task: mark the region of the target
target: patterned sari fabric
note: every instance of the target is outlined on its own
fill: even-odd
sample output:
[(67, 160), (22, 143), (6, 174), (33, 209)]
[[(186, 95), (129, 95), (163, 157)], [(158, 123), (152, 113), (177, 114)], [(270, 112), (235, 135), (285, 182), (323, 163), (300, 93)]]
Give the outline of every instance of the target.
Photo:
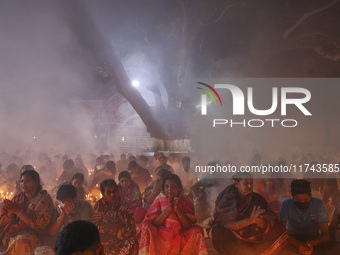
[[(139, 254), (158, 254), (156, 255), (169, 254), (196, 255), (208, 254), (206, 248), (202, 229), (198, 226), (194, 226), (188, 229), (183, 229), (180, 222), (175, 213), (172, 211), (162, 226), (157, 227), (152, 224), (152, 220), (165, 210), (168, 205), (168, 197), (162, 192), (157, 197), (148, 211), (144, 220), (140, 226), (141, 234)], [(178, 204), (178, 208), (190, 219), (195, 223), (194, 210), (193, 204), (190, 199), (185, 196), (180, 196)]]
[[(143, 208), (145, 208), (147, 210), (149, 209), (152, 204), (152, 203), (147, 202), (148, 198), (152, 195), (152, 193), (154, 186), (155, 185), (157, 180), (154, 180), (145, 190), (143, 194), (144, 195), (144, 199)], [(156, 192), (157, 196), (159, 193), (160, 192)]]
[(259, 207), (266, 210), (265, 214), (267, 223), (267, 228), (263, 230), (260, 229), (257, 224), (253, 224), (241, 229), (237, 231), (233, 231), (236, 236), (237, 237), (242, 240), (253, 241), (260, 241), (265, 238), (265, 234), (267, 234), (274, 223), (276, 216), (270, 209), (266, 201), (262, 196), (254, 192), (244, 197), (238, 204), (236, 200), (238, 191), (235, 185), (229, 185), (225, 190), (221, 192), (217, 199), (214, 214), (214, 218), (215, 222), (223, 222), (239, 220), (250, 218), (254, 206)]
[(133, 211), (129, 205), (121, 201), (120, 197), (117, 202), (113, 207), (109, 207), (108, 203), (105, 202), (104, 199), (100, 199), (95, 205), (93, 213), (92, 218), (93, 223), (97, 226), (100, 233), (101, 238), (101, 242), (104, 247), (106, 255), (133, 255), (138, 254), (138, 241), (136, 237), (136, 231), (135, 222), (133, 216)]
[[(7, 210), (4, 208), (0, 218), (1, 231), (3, 232), (1, 247), (4, 255), (14, 254), (27, 255), (33, 254), (34, 249), (40, 244), (38, 235), (46, 233), (48, 226), (43, 226), (44, 219), (51, 221), (53, 210), (54, 208), (52, 198), (48, 195), (46, 191), (41, 191), (30, 202), (23, 192), (14, 197), (12, 201), (19, 203), (25, 213), (30, 215), (30, 222), (28, 227), (20, 218), (15, 216), (8, 221)], [(6, 225), (2, 223), (6, 221)]]
[[(255, 223), (237, 230), (234, 230), (228, 227), (228, 231), (232, 232), (235, 238), (240, 241), (244, 241), (243, 243), (253, 244), (253, 246), (256, 250), (264, 252), (276, 242), (280, 243), (279, 247), (276, 245), (277, 250), (267, 254), (275, 254), (284, 246), (287, 236), (284, 232), (284, 226), (278, 223), (276, 214), (270, 209), (266, 200), (260, 195), (253, 192), (245, 197), (240, 201), (237, 202), (238, 191), (234, 184), (229, 186), (219, 194), (217, 198), (214, 213), (214, 227), (219, 226), (224, 226), (224, 223), (232, 221), (236, 221), (250, 218), (254, 207), (258, 208), (259, 206), (266, 211), (262, 215), (262, 216), (266, 223), (266, 227), (262, 229)], [(224, 242), (217, 245), (225, 245), (230, 247), (232, 245), (227, 240), (223, 241), (220, 236), (223, 230), (219, 227), (219, 231), (215, 231), (216, 235), (214, 237), (214, 228), (213, 231), (213, 238), (219, 239), (219, 243)], [(233, 242), (234, 244), (239, 245), (242, 243)], [(283, 234), (285, 238), (281, 238)]]
[(142, 196), (140, 190), (138, 186), (135, 182), (131, 180), (131, 183), (129, 188), (127, 192), (123, 192), (122, 188), (120, 184), (118, 184), (118, 188), (120, 197), (127, 203), (130, 205), (134, 212), (134, 218), (136, 223), (140, 223), (143, 219), (146, 213), (145, 209), (142, 206)]

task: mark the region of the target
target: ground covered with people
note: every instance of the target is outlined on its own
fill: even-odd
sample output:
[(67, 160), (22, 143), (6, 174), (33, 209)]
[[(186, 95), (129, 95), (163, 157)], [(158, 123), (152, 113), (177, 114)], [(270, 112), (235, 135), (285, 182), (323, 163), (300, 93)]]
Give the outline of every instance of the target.
[[(277, 175), (262, 175), (261, 178), (248, 172), (239, 172), (227, 177), (221, 173), (214, 175), (194, 171), (196, 165), (202, 166), (204, 162), (183, 154), (171, 154), (155, 153), (154, 156), (121, 154), (117, 161), (113, 155), (54, 154), (53, 158), (46, 153), (18, 153), (14, 155), (4, 152), (0, 154), (0, 232), (0, 253), (5, 254), (40, 254), (44, 251), (48, 254), (73, 254), (90, 250), (95, 254), (261, 254), (335, 254), (340, 251), (340, 181), (337, 171), (324, 171), (322, 176), (314, 176), (302, 173), (281, 173)], [(336, 154), (329, 156), (308, 153), (285, 159), (281, 158), (270, 161), (270, 165), (275, 166), (286, 165), (293, 162), (302, 164), (317, 165), (319, 161), (329, 163), (338, 159)], [(88, 247), (59, 237), (77, 229), (78, 223), (86, 221), (94, 225), (78, 224), (82, 228), (95, 226), (99, 239), (95, 236), (96, 243), (88, 242)], [(249, 159), (249, 165), (262, 165), (262, 155), (254, 154)], [(215, 160), (204, 164), (208, 166), (221, 165), (223, 161)], [(237, 159), (232, 162), (225, 158), (226, 164), (238, 165)], [(70, 228), (64, 228), (74, 222)]]

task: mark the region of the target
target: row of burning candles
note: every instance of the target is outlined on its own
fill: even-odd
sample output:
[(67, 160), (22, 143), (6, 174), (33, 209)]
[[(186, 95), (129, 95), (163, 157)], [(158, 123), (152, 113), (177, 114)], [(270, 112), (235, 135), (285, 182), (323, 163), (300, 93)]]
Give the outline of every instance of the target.
[(13, 192), (5, 192), (1, 190), (0, 191), (0, 202), (5, 201), (3, 200), (7, 199), (11, 200), (13, 197)]
[[(0, 191), (0, 202), (5, 201), (3, 200), (7, 199), (11, 200), (13, 197), (13, 192), (5, 192), (1, 190)], [(92, 194), (87, 194), (86, 196), (86, 200), (90, 201), (92, 205), (93, 204), (99, 199), (102, 198), (102, 194), (99, 194), (99, 197), (95, 196)]]
[(91, 204), (95, 204), (97, 200), (102, 198), (102, 194), (99, 194), (99, 197), (95, 196), (94, 195), (90, 193), (90, 194), (85, 195), (85, 198), (87, 202), (88, 200)]
[[(95, 204), (98, 199), (102, 198), (102, 194), (100, 194), (100, 197), (94, 196), (94, 195), (90, 193), (90, 194), (85, 195), (85, 200), (91, 203), (92, 205)], [(94, 173), (94, 169), (92, 169), (88, 168), (88, 172), (89, 176), (93, 175)], [(95, 186), (98, 187), (98, 185)]]
[[(6, 192), (2, 190), (0, 190), (0, 202), (5, 201), (3, 200), (7, 199), (11, 200), (13, 197), (13, 192)], [(92, 205), (93, 204), (99, 199), (102, 198), (102, 194), (99, 194), (99, 197), (95, 196), (92, 194), (87, 194), (86, 196), (86, 200), (90, 201)], [(88, 169), (89, 175), (91, 175), (95, 172), (94, 171), (93, 169)]]

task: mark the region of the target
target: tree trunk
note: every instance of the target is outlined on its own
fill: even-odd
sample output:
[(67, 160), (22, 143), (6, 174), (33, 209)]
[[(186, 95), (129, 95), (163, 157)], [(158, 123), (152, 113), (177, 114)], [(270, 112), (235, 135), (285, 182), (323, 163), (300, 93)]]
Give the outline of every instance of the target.
[(82, 45), (89, 50), (100, 56), (104, 63), (106, 63), (108, 70), (112, 77), (113, 82), (117, 89), (130, 103), (143, 121), (152, 137), (160, 139), (170, 139), (169, 135), (164, 128), (155, 118), (150, 107), (149, 106), (140, 94), (131, 84), (129, 79), (122, 64), (113, 51), (111, 46), (93, 21), (83, 1), (71, 1), (65, 0), (62, 5), (66, 7), (66, 20)]

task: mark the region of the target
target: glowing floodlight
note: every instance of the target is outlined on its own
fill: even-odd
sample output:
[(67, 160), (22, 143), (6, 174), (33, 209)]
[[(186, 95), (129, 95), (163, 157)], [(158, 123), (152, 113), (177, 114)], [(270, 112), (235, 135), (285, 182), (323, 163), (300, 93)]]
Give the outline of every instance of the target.
[(139, 82), (138, 80), (134, 80), (133, 79), (132, 84), (134, 87), (138, 87), (140, 83)]

